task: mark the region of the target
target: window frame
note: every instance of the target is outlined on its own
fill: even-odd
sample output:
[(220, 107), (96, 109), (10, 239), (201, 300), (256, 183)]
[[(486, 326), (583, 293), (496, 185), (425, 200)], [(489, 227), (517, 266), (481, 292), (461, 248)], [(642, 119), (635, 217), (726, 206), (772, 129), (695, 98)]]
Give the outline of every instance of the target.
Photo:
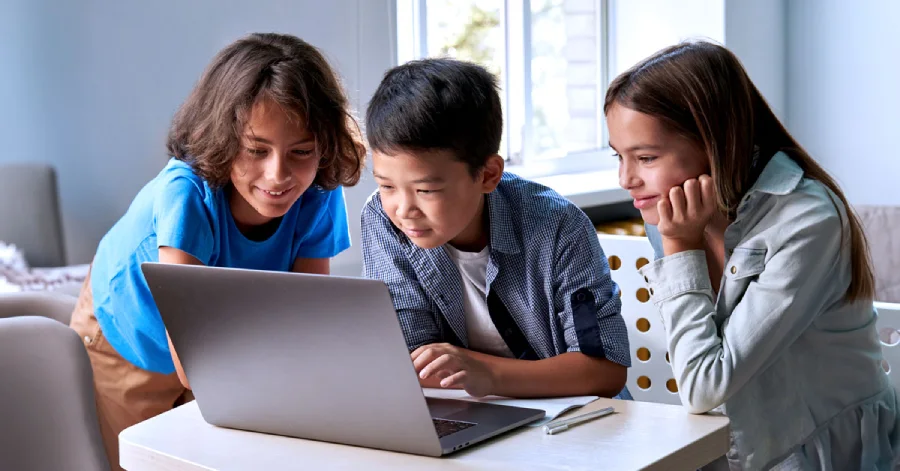
[[(536, 159), (531, 150), (533, 112), (531, 71), (531, 0), (504, 0), (504, 13), (501, 24), (505, 32), (505, 39), (503, 76), (499, 78), (503, 84), (504, 126), (503, 134), (506, 147), (500, 151), (507, 160), (506, 170), (528, 178), (611, 170), (617, 168), (618, 163), (608, 145), (608, 133), (603, 107), (604, 97), (610, 81), (610, 65), (615, 63), (610, 56), (614, 50), (610, 43), (614, 35), (610, 18), (615, 1), (611, 0), (595, 0), (597, 44), (597, 93), (596, 114), (600, 129), (596, 148), (579, 151), (568, 152), (563, 157)], [(425, 57), (428, 49), (427, 38), (427, 0), (394, 0), (395, 38), (394, 63), (399, 64)], [(509, 134), (512, 130), (510, 124), (517, 113), (524, 118), (521, 140), (522, 153), (513, 152), (513, 144)], [(514, 34), (520, 40), (523, 49), (520, 64), (510, 57), (510, 39)], [(512, 73), (511, 62), (522, 75), (524, 84), (521, 91), (509, 86), (507, 75)]]

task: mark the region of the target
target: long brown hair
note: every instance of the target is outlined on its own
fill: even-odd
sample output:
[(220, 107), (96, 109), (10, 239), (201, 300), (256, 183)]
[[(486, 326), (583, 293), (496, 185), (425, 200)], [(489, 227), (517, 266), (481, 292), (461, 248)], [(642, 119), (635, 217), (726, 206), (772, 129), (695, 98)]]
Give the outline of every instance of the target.
[(849, 220), (852, 266), (852, 278), (846, 294), (848, 301), (874, 298), (874, 278), (866, 239), (860, 222), (835, 180), (801, 147), (780, 122), (750, 79), (737, 57), (724, 47), (705, 41), (690, 41), (663, 49), (620, 75), (609, 85), (603, 110), (608, 113), (612, 105), (617, 103), (630, 109), (653, 116), (678, 133), (698, 144), (709, 155), (712, 178), (717, 192), (719, 209), (732, 216), (735, 212), (742, 198), (755, 182), (765, 165), (779, 150), (793, 159), (809, 178), (819, 181), (838, 197), (845, 208)]
[(167, 149), (172, 156), (187, 163), (214, 188), (220, 188), (229, 183), (233, 162), (239, 152), (241, 136), (253, 105), (263, 97), (271, 99), (281, 106), (292, 116), (302, 118), (316, 141), (316, 150), (321, 161), (313, 184), (325, 189), (355, 185), (360, 178), (366, 153), (359, 126), (349, 110), (348, 102), (337, 75), (319, 50), (293, 35), (255, 33), (240, 39), (225, 48), (216, 55), (174, 118), (168, 136)]

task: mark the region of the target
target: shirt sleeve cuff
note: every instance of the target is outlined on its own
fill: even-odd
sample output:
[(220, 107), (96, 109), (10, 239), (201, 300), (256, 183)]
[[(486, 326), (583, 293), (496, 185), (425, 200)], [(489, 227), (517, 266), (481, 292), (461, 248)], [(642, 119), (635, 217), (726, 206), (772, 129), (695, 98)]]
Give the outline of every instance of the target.
[(704, 292), (712, 296), (712, 291), (705, 251), (700, 250), (691, 250), (682, 252), (661, 258), (645, 266), (639, 270), (649, 288), (652, 301), (657, 305), (675, 296), (691, 292)]
[(599, 319), (601, 336), (604, 342), (604, 352), (606, 359), (626, 367), (631, 367), (631, 357), (629, 349), (627, 329), (621, 316), (610, 316)]

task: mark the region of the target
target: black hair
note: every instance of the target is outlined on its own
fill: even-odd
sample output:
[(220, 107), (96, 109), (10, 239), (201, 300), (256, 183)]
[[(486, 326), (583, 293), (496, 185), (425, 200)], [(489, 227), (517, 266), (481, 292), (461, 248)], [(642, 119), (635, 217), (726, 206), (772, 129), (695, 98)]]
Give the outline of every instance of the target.
[(467, 164), (472, 175), (484, 166), (489, 156), (498, 154), (503, 130), (502, 108), (496, 78), (481, 65), (453, 59), (438, 58), (413, 61), (388, 70), (368, 106), (366, 120), (367, 137), (371, 150), (391, 155), (399, 151), (425, 152), (434, 151), (451, 151), (458, 160)]

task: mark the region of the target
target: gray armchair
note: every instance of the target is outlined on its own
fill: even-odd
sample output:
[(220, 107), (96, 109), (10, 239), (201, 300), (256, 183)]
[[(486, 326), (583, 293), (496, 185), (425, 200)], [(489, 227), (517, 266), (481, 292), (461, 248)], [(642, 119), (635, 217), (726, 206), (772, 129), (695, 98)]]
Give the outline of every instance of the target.
[(73, 295), (54, 291), (27, 291), (12, 293), (0, 293), (0, 319), (12, 317), (29, 316), (38, 316), (50, 318), (68, 326), (77, 301), (77, 293)]
[(0, 164), (0, 241), (14, 244), (24, 252), (26, 260), (32, 267), (56, 267), (66, 265), (66, 259), (55, 169), (47, 164)]
[(83, 344), (77, 333), (67, 326), (45, 317), (20, 316), (0, 319), (0, 405), (0, 469), (9, 470), (41, 469), (104, 470), (109, 469), (97, 417), (91, 364)]
[(861, 220), (868, 240), (872, 258), (876, 284), (876, 301), (892, 303), (900, 303), (900, 206), (875, 206), (859, 205), (854, 208)]

